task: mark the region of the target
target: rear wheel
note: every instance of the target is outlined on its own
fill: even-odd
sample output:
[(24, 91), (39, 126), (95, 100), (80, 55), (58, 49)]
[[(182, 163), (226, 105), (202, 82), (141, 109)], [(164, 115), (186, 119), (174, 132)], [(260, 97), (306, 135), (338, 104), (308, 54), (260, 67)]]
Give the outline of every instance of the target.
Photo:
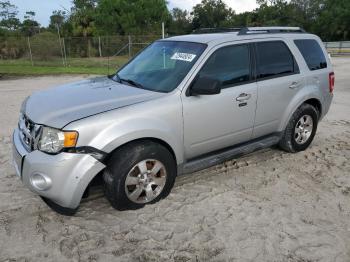
[(315, 135), (317, 129), (318, 119), (318, 111), (311, 105), (307, 104), (303, 104), (295, 111), (290, 120), (285, 130), (279, 145), (283, 149), (288, 152), (297, 152), (305, 150), (311, 143)]
[(150, 141), (131, 142), (114, 152), (108, 163), (104, 174), (105, 194), (113, 207), (119, 210), (134, 209), (140, 208), (147, 204), (154, 203), (167, 196), (174, 184), (176, 175), (176, 164), (173, 156), (164, 146)]

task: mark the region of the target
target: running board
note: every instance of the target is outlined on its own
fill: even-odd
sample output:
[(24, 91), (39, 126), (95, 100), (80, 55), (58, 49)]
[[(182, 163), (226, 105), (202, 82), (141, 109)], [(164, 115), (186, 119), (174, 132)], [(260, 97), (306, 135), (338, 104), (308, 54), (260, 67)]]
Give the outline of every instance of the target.
[(259, 138), (249, 142), (212, 153), (208, 155), (208, 154), (203, 157), (198, 158), (191, 160), (184, 165), (181, 173), (186, 174), (201, 170), (224, 162), (253, 152), (261, 149), (270, 147), (277, 144), (280, 140), (280, 136), (277, 134), (269, 136), (264, 136), (263, 138)]

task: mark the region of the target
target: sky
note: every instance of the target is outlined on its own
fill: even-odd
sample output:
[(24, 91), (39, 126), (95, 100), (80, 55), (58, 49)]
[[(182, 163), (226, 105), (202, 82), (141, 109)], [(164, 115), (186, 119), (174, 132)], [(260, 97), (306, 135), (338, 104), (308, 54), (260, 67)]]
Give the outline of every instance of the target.
[[(10, 0), (10, 2), (18, 7), (19, 13), (18, 17), (22, 20), (26, 10), (27, 11), (34, 11), (36, 14), (36, 20), (43, 26), (47, 26), (49, 23), (49, 18), (53, 10), (61, 10), (65, 8), (69, 10), (71, 5), (71, 0)], [(238, 13), (246, 11), (251, 11), (257, 7), (256, 0), (223, 0), (226, 4)], [(191, 11), (193, 6), (201, 2), (201, 0), (168, 0), (168, 5), (170, 9), (177, 7)]]

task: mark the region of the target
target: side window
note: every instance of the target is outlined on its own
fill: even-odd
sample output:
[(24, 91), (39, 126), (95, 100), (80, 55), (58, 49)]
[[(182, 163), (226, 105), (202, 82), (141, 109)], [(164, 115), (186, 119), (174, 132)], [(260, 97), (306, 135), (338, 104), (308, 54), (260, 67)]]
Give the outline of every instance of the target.
[(299, 71), (296, 63), (292, 54), (286, 44), (281, 41), (272, 41), (270, 42), (260, 42), (256, 43), (257, 59), (257, 78), (260, 79), (278, 77), (296, 73)]
[(310, 39), (305, 39), (301, 40), (295, 40), (294, 42), (298, 48), (305, 60), (310, 70), (317, 70), (325, 68), (327, 68), (327, 62), (323, 52), (319, 44), (316, 40)]
[(221, 48), (214, 52), (207, 61), (201, 70), (199, 74), (201, 77), (203, 76), (212, 78), (217, 79), (222, 82), (222, 88), (229, 87), (234, 85), (241, 84), (245, 82), (250, 80), (250, 58), (249, 49), (248, 45), (235, 45)]

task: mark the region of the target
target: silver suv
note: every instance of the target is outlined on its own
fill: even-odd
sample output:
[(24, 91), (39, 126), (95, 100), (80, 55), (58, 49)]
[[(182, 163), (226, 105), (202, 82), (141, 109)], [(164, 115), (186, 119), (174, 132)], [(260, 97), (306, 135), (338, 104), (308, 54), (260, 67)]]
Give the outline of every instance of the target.
[(25, 185), (43, 198), (50, 207), (63, 214), (70, 215), (75, 213), (83, 196), (87, 194), (90, 185), (99, 178), (104, 185), (105, 195), (112, 205), (119, 210), (140, 208), (146, 204), (156, 202), (169, 194), (177, 175), (193, 172), (258, 149), (278, 144), (284, 151), (295, 152), (305, 150), (313, 140), (318, 123), (327, 112), (333, 98), (334, 76), (332, 66), (322, 43), (317, 36), (306, 33), (301, 28), (281, 27), (262, 27), (178, 36), (157, 41), (148, 46), (114, 75), (77, 82), (35, 93), (24, 101), (21, 109), (19, 123), (13, 134), (13, 155), (16, 172)]

